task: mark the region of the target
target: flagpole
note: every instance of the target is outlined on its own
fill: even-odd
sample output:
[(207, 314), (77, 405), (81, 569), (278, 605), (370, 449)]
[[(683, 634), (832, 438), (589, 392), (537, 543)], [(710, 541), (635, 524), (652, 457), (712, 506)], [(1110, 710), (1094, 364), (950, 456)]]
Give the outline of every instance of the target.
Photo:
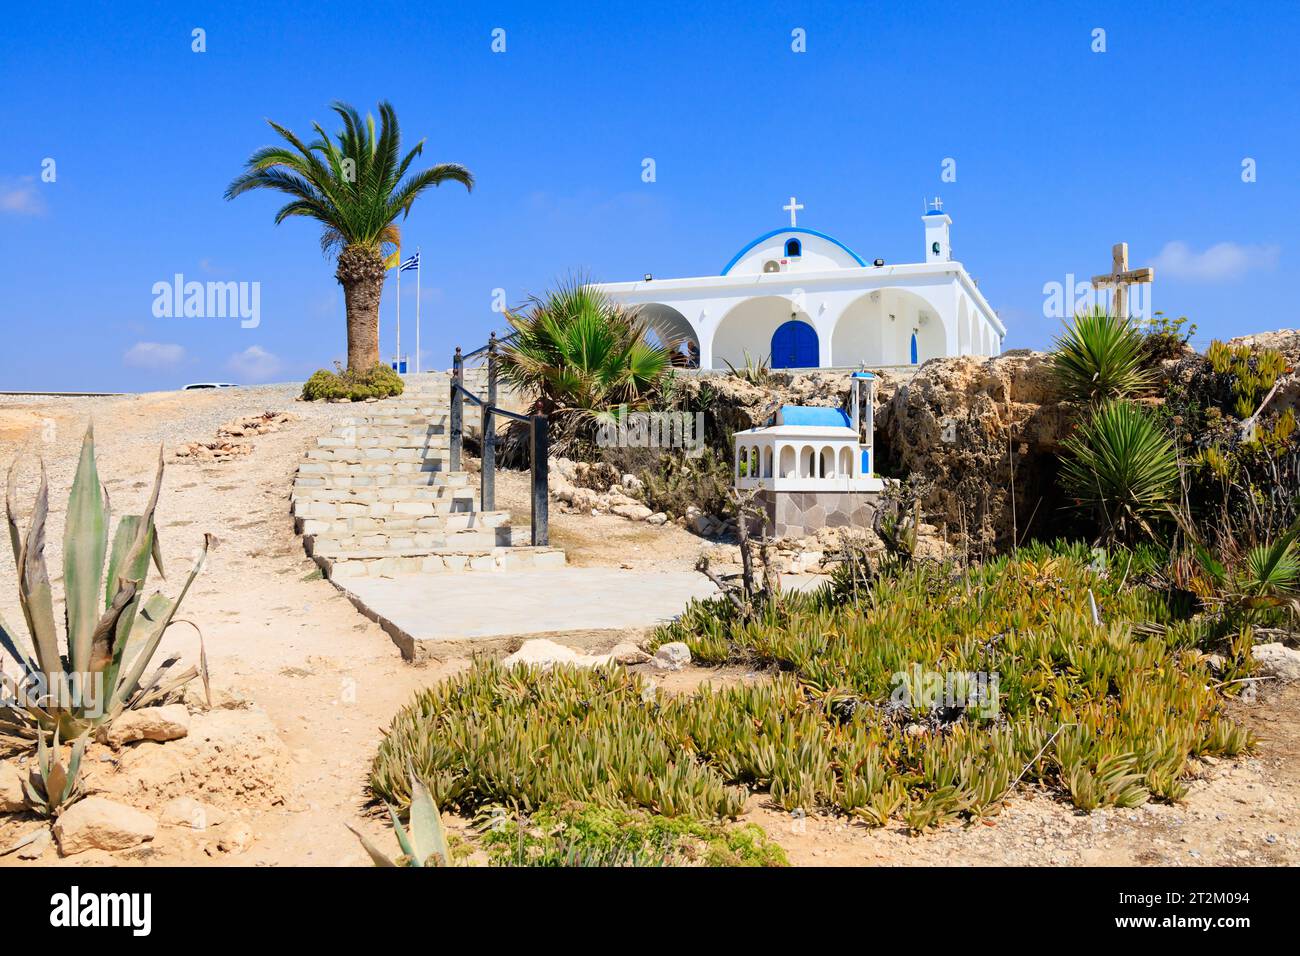
[(396, 305), (397, 309), (396, 314), (396, 350), (395, 357), (397, 365), (397, 369), (400, 373), (401, 356), (400, 341), (400, 276), (402, 269), (402, 263), (400, 249), (398, 246), (396, 289), (397, 301)]
[(421, 369), (420, 362), (420, 264), (420, 249), (417, 245), (416, 262), (417, 260), (417, 289), (416, 312), (416, 345), (415, 368), (416, 373), (419, 373)]

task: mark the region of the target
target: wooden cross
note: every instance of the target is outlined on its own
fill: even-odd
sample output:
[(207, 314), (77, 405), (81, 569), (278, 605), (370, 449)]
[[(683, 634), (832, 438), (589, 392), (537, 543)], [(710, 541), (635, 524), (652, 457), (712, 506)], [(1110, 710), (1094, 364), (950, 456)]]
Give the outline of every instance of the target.
[(1154, 270), (1150, 268), (1128, 270), (1128, 252), (1127, 243), (1120, 242), (1112, 247), (1113, 262), (1112, 273), (1093, 277), (1091, 283), (1097, 289), (1110, 287), (1114, 288), (1114, 313), (1121, 318), (1128, 318), (1127, 289), (1130, 284), (1152, 283), (1154, 278)]
[(798, 210), (802, 210), (804, 208), (803, 204), (798, 204), (794, 196), (790, 196), (790, 203), (782, 208), (790, 213), (791, 225), (792, 229), (797, 226), (796, 215)]

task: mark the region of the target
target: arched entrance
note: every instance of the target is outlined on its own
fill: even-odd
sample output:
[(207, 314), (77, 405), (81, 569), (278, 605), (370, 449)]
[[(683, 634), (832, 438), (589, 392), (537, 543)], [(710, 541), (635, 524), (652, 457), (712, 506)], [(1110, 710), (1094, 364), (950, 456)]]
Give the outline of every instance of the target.
[(773, 333), (771, 341), (771, 368), (816, 368), (819, 364), (819, 349), (818, 336), (812, 326), (799, 320), (791, 320), (784, 323)]
[(676, 363), (688, 367), (698, 367), (700, 354), (699, 338), (690, 322), (677, 309), (657, 302), (632, 307), (632, 311), (645, 327), (647, 340), (654, 344), (665, 348), (673, 354)]
[(936, 309), (925, 299), (910, 290), (890, 287), (865, 294), (845, 307), (837, 320), (832, 334), (831, 347), (832, 364), (839, 367), (913, 365), (947, 354), (945, 329)]
[[(717, 369), (742, 368), (748, 363), (761, 361), (773, 367), (790, 367), (791, 355), (788, 342), (776, 340), (776, 332), (787, 324), (805, 325), (816, 343), (816, 333), (807, 314), (788, 298), (777, 296), (761, 296), (743, 300), (724, 313), (713, 333), (711, 345), (712, 366)], [(819, 357), (815, 344), (811, 361), (807, 367), (819, 367)], [(773, 345), (786, 350), (780, 355), (773, 354)], [(800, 360), (804, 354), (797, 351), (793, 359)], [(796, 332), (786, 332), (782, 336), (803, 335)]]

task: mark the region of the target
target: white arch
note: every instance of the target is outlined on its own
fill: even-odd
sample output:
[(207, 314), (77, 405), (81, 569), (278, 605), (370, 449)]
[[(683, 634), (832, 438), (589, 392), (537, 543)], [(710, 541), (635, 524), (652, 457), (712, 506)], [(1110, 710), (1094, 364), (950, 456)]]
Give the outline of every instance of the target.
[(779, 477), (786, 478), (793, 478), (798, 477), (797, 462), (797, 457), (793, 446), (786, 444), (780, 445), (780, 472)]
[(680, 356), (680, 361), (688, 365), (697, 365), (699, 360), (701, 339), (693, 323), (674, 307), (661, 303), (647, 303), (631, 307), (631, 311), (646, 327), (648, 341), (667, 347)]
[(786, 296), (770, 295), (742, 300), (727, 311), (718, 322), (711, 339), (712, 367), (716, 369), (726, 369), (728, 363), (739, 368), (745, 364), (746, 352), (752, 361), (770, 362), (771, 340), (776, 329), (792, 319), (804, 321), (816, 332), (815, 322)]
[(819, 455), (819, 477), (828, 478), (832, 478), (837, 476), (836, 465), (836, 455), (834, 449), (830, 446), (824, 446)]
[(863, 365), (870, 367), (910, 364), (912, 335), (917, 337), (918, 363), (949, 354), (948, 331), (941, 317), (941, 310), (925, 296), (915, 291), (899, 287), (888, 287), (860, 295), (842, 309), (831, 330), (831, 364), (843, 367)]
[(958, 309), (958, 355), (971, 355), (972, 347), (972, 334), (970, 314), (966, 299), (963, 295), (959, 300)]

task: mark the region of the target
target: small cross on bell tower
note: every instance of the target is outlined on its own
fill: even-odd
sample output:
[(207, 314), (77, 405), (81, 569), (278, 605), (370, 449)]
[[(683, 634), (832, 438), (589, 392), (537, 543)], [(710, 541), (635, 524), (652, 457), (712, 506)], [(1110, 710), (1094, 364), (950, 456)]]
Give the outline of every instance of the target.
[(926, 263), (951, 261), (950, 233), (951, 217), (942, 211), (942, 200), (937, 196), (928, 204), (928, 208), (922, 218), (925, 227)]

